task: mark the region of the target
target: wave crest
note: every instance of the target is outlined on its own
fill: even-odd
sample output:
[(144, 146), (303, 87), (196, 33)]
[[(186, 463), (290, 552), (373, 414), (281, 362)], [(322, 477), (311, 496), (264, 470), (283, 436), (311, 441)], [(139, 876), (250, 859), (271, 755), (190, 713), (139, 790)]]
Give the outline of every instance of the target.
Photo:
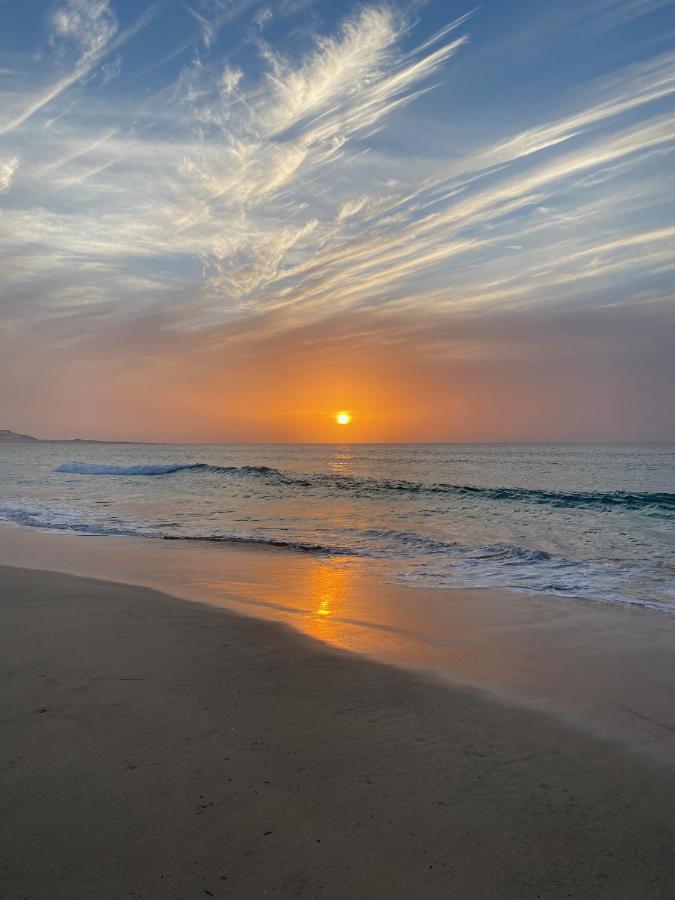
[(562, 508), (645, 510), (649, 512), (675, 513), (675, 494), (664, 492), (570, 492), (520, 488), (486, 487), (464, 484), (415, 482), (323, 473), (315, 474), (300, 474), (285, 472), (266, 466), (215, 466), (204, 463), (122, 466), (90, 464), (78, 462), (66, 462), (55, 470), (60, 473), (89, 475), (144, 476), (170, 475), (185, 472), (263, 479), (268, 484), (298, 489), (326, 491), (341, 491), (378, 496), (389, 494), (428, 494), (470, 499), (518, 503), (525, 502)]
[(91, 475), (144, 475), (149, 476), (170, 474), (182, 471), (208, 469), (209, 467), (202, 463), (190, 464), (182, 464), (123, 466), (92, 464), (76, 462), (69, 462), (61, 465), (54, 471), (61, 473)]
[(158, 476), (190, 471), (195, 472), (225, 474), (258, 475), (271, 475), (282, 476), (283, 473), (265, 466), (215, 466), (204, 463), (122, 466), (106, 464), (93, 464), (77, 462), (66, 462), (54, 470), (58, 473), (92, 475), (129, 476)]

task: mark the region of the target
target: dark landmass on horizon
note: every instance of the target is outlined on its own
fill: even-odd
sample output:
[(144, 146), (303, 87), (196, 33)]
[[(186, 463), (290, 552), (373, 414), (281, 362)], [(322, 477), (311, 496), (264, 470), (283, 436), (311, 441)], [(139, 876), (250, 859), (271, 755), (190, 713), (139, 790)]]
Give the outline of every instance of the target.
[(0, 443), (76, 443), (99, 444), (142, 445), (216, 446), (221, 445), (265, 445), (276, 446), (281, 444), (296, 445), (368, 445), (379, 446), (390, 445), (395, 446), (418, 445), (426, 446), (435, 445), (472, 446), (476, 445), (523, 446), (540, 445), (544, 446), (577, 445), (620, 445), (673, 444), (674, 440), (664, 439), (624, 440), (601, 441), (595, 440), (554, 440), (548, 441), (528, 440), (516, 441), (508, 440), (442, 441), (438, 440), (418, 441), (271, 441), (216, 440), (190, 441), (100, 439), (90, 438), (41, 438), (30, 435), (18, 433), (8, 429), (0, 429)]
[[(0, 432), (0, 443), (35, 443), (39, 442), (48, 443), (84, 443), (125, 444), (138, 443), (140, 442), (115, 440), (103, 440), (87, 438), (40, 438), (30, 435), (18, 433), (7, 429), (2, 429)], [(153, 442), (142, 442), (145, 443), (155, 443)]]
[(0, 430), (0, 442), (14, 443), (23, 442), (35, 442), (40, 440), (30, 435), (16, 433), (10, 430)]

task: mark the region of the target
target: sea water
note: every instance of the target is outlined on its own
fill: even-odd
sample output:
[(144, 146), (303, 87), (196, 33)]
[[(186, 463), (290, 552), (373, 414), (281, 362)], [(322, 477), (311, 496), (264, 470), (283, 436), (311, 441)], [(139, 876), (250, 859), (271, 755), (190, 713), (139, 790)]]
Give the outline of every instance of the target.
[(244, 543), (319, 555), (340, 565), (369, 559), (384, 578), (430, 587), (498, 587), (571, 598), (578, 597), (675, 611), (675, 445), (346, 445), (194, 445), (39, 442), (0, 445), (0, 519), (25, 527), (98, 535), (135, 535), (162, 540)]

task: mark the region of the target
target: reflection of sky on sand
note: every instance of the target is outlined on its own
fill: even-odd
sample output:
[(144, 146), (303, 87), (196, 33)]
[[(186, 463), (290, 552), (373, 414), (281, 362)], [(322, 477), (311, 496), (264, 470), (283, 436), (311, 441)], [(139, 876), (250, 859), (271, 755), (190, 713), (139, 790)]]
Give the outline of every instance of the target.
[[(297, 630), (333, 646), (429, 670), (447, 670), (471, 683), (496, 683), (503, 687), (525, 685), (540, 659), (552, 664), (561, 652), (557, 641), (542, 641), (541, 632), (547, 625), (560, 630), (568, 615), (566, 604), (509, 595), (502, 599), (496, 592), (425, 590), (387, 583), (381, 571), (375, 571), (380, 561), (349, 558), (322, 559), (272, 550), (225, 549), (219, 546), (195, 546), (121, 538), (91, 538), (68, 535), (28, 533), (7, 526), (5, 546), (11, 555), (6, 561), (30, 566), (38, 563), (47, 568), (149, 585), (178, 595), (292, 625)], [(539, 671), (537, 685), (547, 676)]]
[[(320, 560), (273, 553), (256, 560), (256, 570), (247, 570), (245, 579), (201, 580), (195, 585), (201, 595), (244, 612), (287, 622), (300, 632), (339, 649), (360, 653), (426, 670), (462, 667), (473, 682), (493, 671), (497, 658), (495, 652), (483, 654), (462, 615), (453, 614), (438, 592), (420, 592), (385, 582), (381, 577), (373, 578), (373, 560), (366, 562), (349, 557)], [(499, 665), (501, 669), (515, 673), (513, 665)]]
[(314, 637), (332, 644), (336, 642), (334, 631), (340, 627), (340, 622), (335, 622), (335, 617), (340, 615), (344, 602), (345, 593), (347, 589), (350, 576), (350, 569), (346, 566), (337, 566), (329, 564), (317, 564), (312, 570), (310, 586), (310, 592), (316, 603), (314, 615), (308, 618), (304, 625), (304, 629)]
[[(564, 605), (528, 599), (519, 604), (513, 594), (502, 602), (485, 603), (486, 592), (420, 590), (387, 583), (377, 560), (360, 560), (353, 557), (323, 559), (271, 550), (225, 549), (220, 546), (196, 546), (121, 538), (91, 538), (68, 535), (28, 533), (11, 527), (2, 529), (10, 540), (4, 542), (16, 564), (36, 565), (35, 547), (44, 567), (156, 587), (181, 596), (292, 625), (298, 631), (340, 649), (354, 651), (427, 670), (447, 670), (471, 683), (495, 683), (505, 687), (525, 684), (542, 642), (520, 646), (533, 628), (558, 621), (565, 614)], [(554, 660), (556, 651), (551, 647), (547, 659)]]
[[(288, 624), (303, 634), (338, 649), (359, 652), (378, 659), (451, 677), (454, 682), (477, 686), (540, 707), (554, 706), (585, 727), (653, 750), (673, 739), (673, 732), (658, 726), (672, 717), (672, 685), (664, 674), (672, 670), (672, 621), (650, 611), (603, 607), (595, 603), (569, 602), (479, 590), (425, 590), (387, 583), (374, 560), (347, 558), (321, 559), (271, 550), (245, 550), (175, 544), (132, 538), (96, 538), (37, 532), (0, 525), (0, 563), (66, 572), (153, 587), (189, 599)], [(640, 678), (626, 678), (626, 667), (638, 647), (649, 647), (649, 666), (640, 661)]]

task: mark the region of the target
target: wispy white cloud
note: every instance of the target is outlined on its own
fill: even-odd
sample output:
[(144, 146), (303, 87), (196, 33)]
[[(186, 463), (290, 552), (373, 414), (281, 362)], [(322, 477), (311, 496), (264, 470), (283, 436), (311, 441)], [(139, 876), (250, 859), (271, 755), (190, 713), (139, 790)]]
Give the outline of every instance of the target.
[(202, 39), (204, 46), (208, 49), (213, 42), (216, 35), (217, 28), (214, 22), (210, 21), (203, 15), (186, 3), (185, 8), (197, 22), (200, 28)]
[(5, 191), (10, 188), (13, 178), (19, 166), (19, 158), (15, 156), (11, 158), (3, 160), (0, 159), (0, 191)]
[(78, 51), (75, 63), (69, 71), (41, 90), (26, 99), (22, 108), (10, 116), (4, 123), (0, 123), (0, 135), (9, 133), (20, 127), (36, 113), (86, 76), (112, 51), (123, 45), (149, 22), (157, 8), (157, 3), (151, 4), (134, 24), (123, 32), (119, 32), (116, 18), (107, 0), (68, 0), (65, 4), (56, 9), (52, 17), (52, 42), (58, 46), (63, 42), (74, 45)]
[(118, 55), (117, 57), (108, 63), (101, 64), (102, 80), (104, 86), (119, 76), (122, 69), (122, 56)]
[(73, 43), (79, 50), (79, 63), (83, 64), (88, 60), (97, 59), (118, 30), (118, 23), (108, 0), (68, 0), (55, 9), (51, 16), (52, 32), (51, 42), (58, 44), (60, 41)]
[[(648, 169), (675, 148), (675, 54), (663, 54), (591, 82), (555, 116), (453, 150), (445, 156), (403, 153), (377, 138), (411, 104), (440, 80), (460, 76), (472, 19), (464, 15), (411, 47), (411, 22), (400, 9), (379, 4), (363, 7), (326, 33), (316, 33), (302, 52), (290, 54), (258, 41), (259, 58), (225, 59), (214, 51), (222, 24), (245, 11), (256, 17), (252, 4), (214, 2), (189, 5), (212, 52), (198, 51), (173, 82), (139, 105), (118, 104), (105, 119), (84, 100), (75, 113), (34, 143), (37, 124), (29, 117), (48, 100), (29, 100), (4, 132), (22, 140), (21, 184), (30, 185), (24, 201), (6, 210), (3, 221), (4, 269), (13, 284), (36, 282), (48, 293), (49, 273), (58, 273), (60, 311), (68, 290), (59, 283), (75, 266), (91, 289), (91, 304), (117, 304), (115, 315), (158, 307), (173, 278), (184, 278), (189, 298), (165, 311), (174, 329), (238, 327), (258, 336), (310, 325), (347, 311), (413, 312), (421, 318), (470, 311), (473, 316), (501, 307), (535, 308), (559, 301), (575, 284), (593, 282), (607, 288), (632, 275), (665, 271), (674, 248), (672, 229), (659, 221), (647, 228), (641, 217), (662, 203), (664, 179), (656, 190)], [(59, 39), (78, 46), (78, 66), (96, 67), (133, 32), (120, 31), (105, 0), (71, 0), (52, 21)], [(54, 97), (64, 89), (59, 81), (51, 89)]]
[(621, 26), (661, 9), (673, 5), (674, 0), (596, 0), (590, 11), (594, 18), (594, 26), (601, 31)]
[(257, 28), (262, 30), (271, 22), (274, 16), (272, 9), (268, 6), (265, 6), (257, 11), (254, 17), (254, 22)]

